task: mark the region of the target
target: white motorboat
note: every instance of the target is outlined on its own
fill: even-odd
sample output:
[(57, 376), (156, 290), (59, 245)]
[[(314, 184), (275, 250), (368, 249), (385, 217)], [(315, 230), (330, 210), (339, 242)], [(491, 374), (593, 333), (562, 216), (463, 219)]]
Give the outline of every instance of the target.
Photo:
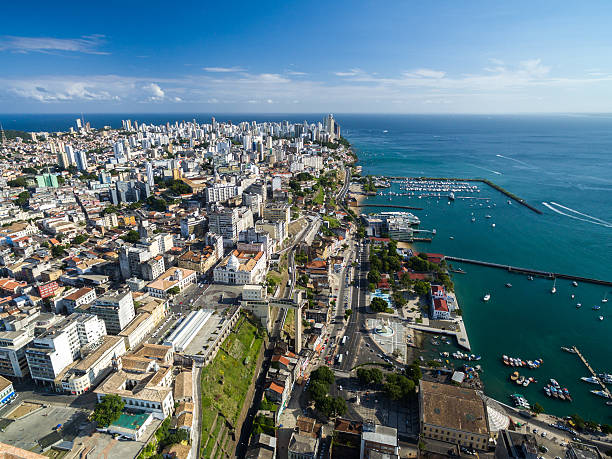
[(491, 295), (487, 293), (483, 298), (483, 301), (488, 302), (490, 300), (491, 296)]

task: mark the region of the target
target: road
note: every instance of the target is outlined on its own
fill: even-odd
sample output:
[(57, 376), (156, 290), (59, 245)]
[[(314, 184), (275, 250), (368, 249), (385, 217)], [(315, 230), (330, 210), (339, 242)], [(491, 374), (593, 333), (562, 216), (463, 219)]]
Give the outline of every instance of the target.
[(352, 287), (352, 301), (351, 306), (352, 312), (347, 324), (344, 336), (347, 336), (347, 342), (343, 346), (344, 355), (342, 363), (337, 367), (344, 371), (351, 371), (360, 346), (362, 338), (361, 329), (364, 329), (365, 323), (365, 306), (366, 299), (365, 294), (367, 287), (367, 272), (369, 268), (369, 246), (365, 244), (359, 244), (357, 251), (357, 267), (355, 270), (355, 281)]

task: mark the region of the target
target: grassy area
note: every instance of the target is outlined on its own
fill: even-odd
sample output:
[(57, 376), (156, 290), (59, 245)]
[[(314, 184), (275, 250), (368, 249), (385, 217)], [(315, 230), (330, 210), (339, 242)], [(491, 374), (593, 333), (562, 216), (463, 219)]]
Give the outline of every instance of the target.
[(323, 220), (328, 222), (329, 223), (329, 227), (330, 229), (334, 229), (340, 227), (340, 223), (339, 220), (333, 217), (328, 216), (324, 216), (323, 219)]
[[(202, 439), (207, 438), (216, 433), (211, 431), (213, 422), (217, 412), (221, 413), (230, 423), (235, 424), (242, 408), (254, 372), (258, 354), (264, 339), (258, 333), (257, 327), (243, 317), (239, 321), (233, 331), (228, 337), (212, 363), (202, 370)], [(203, 457), (209, 457), (212, 450), (206, 447)], [(214, 429), (218, 433), (216, 425)], [(222, 420), (218, 419), (217, 424)]]
[(290, 308), (289, 308), (287, 312), (286, 320), (285, 321), (283, 330), (287, 333), (293, 336), (294, 332), (294, 321), (295, 313), (294, 309)]
[(313, 198), (313, 204), (318, 205), (323, 204), (325, 195), (324, 192), (323, 187), (319, 186)]

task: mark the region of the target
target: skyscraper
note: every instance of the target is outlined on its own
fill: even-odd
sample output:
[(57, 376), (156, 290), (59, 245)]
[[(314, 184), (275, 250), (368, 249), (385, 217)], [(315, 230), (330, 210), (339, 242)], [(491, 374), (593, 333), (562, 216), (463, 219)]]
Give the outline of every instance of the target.
[(69, 165), (76, 165), (76, 161), (73, 147), (70, 145), (65, 145), (65, 152), (67, 156), (68, 164)]
[(75, 155), (76, 157), (76, 164), (78, 169), (82, 171), (87, 170), (88, 168), (88, 164), (87, 159), (86, 152), (82, 150), (78, 150)]
[(146, 171), (147, 183), (148, 181), (150, 187), (153, 187), (154, 183), (153, 167), (151, 163), (152, 162), (147, 162), (146, 165)]

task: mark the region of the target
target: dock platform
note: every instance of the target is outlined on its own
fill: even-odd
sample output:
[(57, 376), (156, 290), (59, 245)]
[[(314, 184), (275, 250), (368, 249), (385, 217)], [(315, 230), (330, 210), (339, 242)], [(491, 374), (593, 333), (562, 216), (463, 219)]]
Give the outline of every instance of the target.
[(607, 394), (609, 399), (612, 399), (612, 394), (605, 384), (601, 381), (597, 374), (583, 355), (575, 345), (572, 348), (578, 356), (588, 370), (591, 374), (599, 383), (603, 391)]

